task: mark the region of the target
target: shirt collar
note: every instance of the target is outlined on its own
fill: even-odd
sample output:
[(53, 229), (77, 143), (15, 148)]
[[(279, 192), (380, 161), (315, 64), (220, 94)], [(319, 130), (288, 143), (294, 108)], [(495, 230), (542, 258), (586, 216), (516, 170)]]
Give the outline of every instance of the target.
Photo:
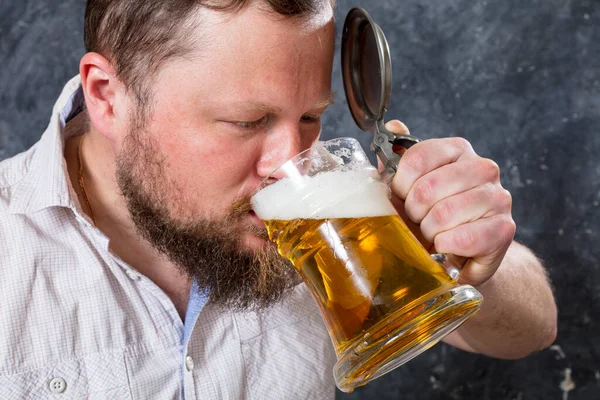
[(9, 207), (9, 212), (17, 214), (32, 213), (48, 207), (57, 206), (73, 208), (79, 208), (79, 203), (72, 189), (68, 175), (66, 163), (64, 158), (65, 128), (66, 123), (83, 109), (84, 98), (79, 75), (68, 81), (53, 108), (50, 123), (39, 141), (30, 149), (32, 156), (30, 165), (22, 180), (17, 183), (14, 188), (14, 194)]

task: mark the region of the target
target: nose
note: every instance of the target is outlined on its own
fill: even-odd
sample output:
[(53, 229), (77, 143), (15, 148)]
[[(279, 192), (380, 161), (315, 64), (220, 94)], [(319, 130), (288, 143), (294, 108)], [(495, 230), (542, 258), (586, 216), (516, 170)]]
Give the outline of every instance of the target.
[(285, 170), (278, 168), (287, 161), (310, 146), (310, 144), (304, 144), (298, 126), (284, 126), (269, 135), (263, 146), (263, 153), (257, 165), (257, 173), (263, 179), (268, 177), (273, 180), (278, 180), (286, 176)]

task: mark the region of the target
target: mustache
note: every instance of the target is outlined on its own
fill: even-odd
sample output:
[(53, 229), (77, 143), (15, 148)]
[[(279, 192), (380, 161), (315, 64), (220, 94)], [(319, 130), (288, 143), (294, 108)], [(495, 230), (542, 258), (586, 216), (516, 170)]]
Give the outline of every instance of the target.
[(229, 211), (227, 215), (229, 219), (230, 218), (236, 219), (246, 214), (252, 210), (251, 195), (247, 194), (244, 194), (235, 199), (229, 207)]
[[(240, 196), (233, 201), (229, 208), (226, 218), (226, 222), (232, 222), (238, 220), (242, 217), (247, 215), (253, 208), (251, 202), (251, 195), (247, 194)], [(266, 228), (260, 228), (252, 224), (250, 224), (247, 228), (249, 232), (258, 237), (266, 240), (270, 239)]]

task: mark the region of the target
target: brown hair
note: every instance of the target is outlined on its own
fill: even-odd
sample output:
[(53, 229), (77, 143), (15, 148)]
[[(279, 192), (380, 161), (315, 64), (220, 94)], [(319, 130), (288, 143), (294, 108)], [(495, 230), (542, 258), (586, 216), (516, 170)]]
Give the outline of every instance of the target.
[[(189, 51), (193, 44), (193, 35), (185, 34), (194, 27), (191, 17), (196, 10), (202, 7), (228, 12), (233, 12), (244, 7), (249, 0), (87, 0), (84, 27), (84, 41), (87, 52), (97, 52), (111, 61), (119, 78), (134, 96), (142, 113), (150, 106), (150, 92), (147, 84), (163, 62), (171, 58), (182, 55)], [(318, 11), (323, 0), (262, 0), (271, 11), (286, 17), (298, 17), (309, 16)]]

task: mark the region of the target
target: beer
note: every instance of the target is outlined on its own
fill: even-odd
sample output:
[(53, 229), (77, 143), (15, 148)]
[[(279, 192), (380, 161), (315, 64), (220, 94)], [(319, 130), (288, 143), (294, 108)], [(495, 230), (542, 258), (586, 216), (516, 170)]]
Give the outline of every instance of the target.
[(476, 297), (458, 304), (452, 304), (452, 289), (459, 286), (429, 254), (410, 231), (398, 215), (389, 200), (389, 188), (379, 180), (376, 170), (322, 172), (312, 177), (304, 176), (296, 180), (283, 179), (259, 191), (252, 199), (254, 209), (266, 226), (271, 240), (276, 244), (280, 254), (291, 261), (309, 287), (320, 308), (339, 359), (336, 369), (336, 380), (341, 390), (352, 389), (354, 381), (368, 381), (396, 367), (395, 358), (417, 346), (429, 347), (448, 332), (448, 323), (453, 323), (452, 330), (477, 308), (481, 298)]
[(361, 336), (384, 317), (395, 311), (399, 311), (419, 302), (422, 296), (446, 289), (455, 284), (447, 274), (412, 237), (411, 233), (397, 215), (355, 218), (276, 220), (265, 221), (270, 235), (278, 245), (281, 255), (292, 262), (305, 281), (309, 279), (315, 286), (314, 293), (320, 306), (327, 317), (336, 351), (340, 354), (357, 336)]

